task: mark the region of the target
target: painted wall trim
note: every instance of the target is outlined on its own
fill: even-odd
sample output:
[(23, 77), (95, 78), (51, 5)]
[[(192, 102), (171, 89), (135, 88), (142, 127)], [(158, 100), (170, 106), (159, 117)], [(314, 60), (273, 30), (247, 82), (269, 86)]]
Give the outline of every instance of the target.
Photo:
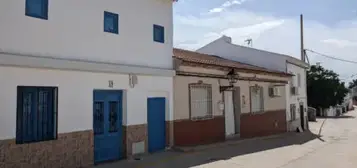
[[(176, 74), (178, 76), (188, 76), (201, 77), (214, 78), (223, 79), (227, 79), (227, 77), (223, 75), (214, 75), (210, 74), (198, 73), (187, 72), (177, 71)], [(289, 81), (279, 80), (263, 78), (245, 77), (239, 77), (238, 80), (247, 81), (267, 82), (272, 83), (276, 83), (287, 84), (288, 82)]]
[(48, 57), (28, 55), (18, 53), (6, 52), (0, 51), (0, 65), (7, 66), (14, 66), (32, 68), (44, 68), (53, 69), (68, 70), (85, 71), (94, 72), (115, 73), (132, 74), (130, 73), (141, 75), (165, 76), (170, 77), (175, 76), (175, 71), (170, 69), (165, 69), (148, 67), (118, 64), (114, 63), (102, 62), (85, 60), (77, 59), (66, 59), (62, 58)]

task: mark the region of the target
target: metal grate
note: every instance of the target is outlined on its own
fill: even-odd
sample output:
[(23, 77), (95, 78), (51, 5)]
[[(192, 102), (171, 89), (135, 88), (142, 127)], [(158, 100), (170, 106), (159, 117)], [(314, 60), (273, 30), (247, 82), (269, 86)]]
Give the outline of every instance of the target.
[(264, 96), (263, 87), (257, 86), (251, 86), (250, 88), (250, 92), (251, 108), (251, 112), (263, 112), (264, 110)]
[(211, 85), (207, 84), (191, 84), (189, 85), (190, 99), (190, 116), (192, 120), (203, 119), (212, 118), (212, 89)]

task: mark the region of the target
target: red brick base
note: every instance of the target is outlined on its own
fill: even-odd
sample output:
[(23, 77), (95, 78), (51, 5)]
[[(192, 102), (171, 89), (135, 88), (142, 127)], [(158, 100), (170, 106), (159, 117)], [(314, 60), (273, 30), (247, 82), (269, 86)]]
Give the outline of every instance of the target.
[(193, 121), (189, 119), (185, 120), (178, 120), (174, 121), (174, 145), (177, 146), (189, 146), (205, 144), (217, 142), (226, 140), (225, 139), (225, 120), (224, 116), (217, 116), (212, 119), (205, 120), (201, 120)]
[(286, 115), (286, 111), (285, 109), (281, 109), (281, 110), (272, 111), (268, 111), (260, 113), (252, 114), (253, 113), (242, 114), (241, 117), (241, 129), (240, 136), (243, 138), (250, 138), (254, 137), (267, 136), (276, 134), (283, 133), (287, 131)]

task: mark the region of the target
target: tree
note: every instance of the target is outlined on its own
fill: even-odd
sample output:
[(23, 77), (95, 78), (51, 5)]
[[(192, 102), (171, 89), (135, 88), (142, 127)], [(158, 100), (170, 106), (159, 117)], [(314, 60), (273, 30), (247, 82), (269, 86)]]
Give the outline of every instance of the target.
[(351, 89), (356, 86), (357, 86), (357, 79), (353, 79), (355, 80), (352, 80), (352, 82), (349, 82), (349, 87), (347, 88)]
[(342, 104), (344, 98), (348, 92), (348, 90), (345, 86), (345, 83), (340, 81), (337, 74), (331, 70), (326, 69), (319, 65), (313, 65), (307, 73), (307, 88), (308, 102), (309, 106), (316, 108), (329, 108), (330, 106), (334, 106), (338, 104)]

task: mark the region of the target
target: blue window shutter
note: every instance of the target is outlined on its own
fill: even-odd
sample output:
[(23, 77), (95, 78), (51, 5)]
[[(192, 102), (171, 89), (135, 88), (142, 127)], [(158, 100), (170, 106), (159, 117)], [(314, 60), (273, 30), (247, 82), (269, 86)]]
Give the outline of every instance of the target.
[(55, 103), (55, 98), (57, 89), (53, 87), (18, 87), (17, 114), (16, 142), (17, 143), (25, 143), (56, 139), (57, 137), (57, 121), (55, 121), (57, 118), (57, 109), (54, 109), (54, 104), (57, 104), (57, 100)]
[(117, 34), (119, 33), (119, 15), (114, 13), (109, 13), (111, 12), (104, 11), (104, 32), (107, 32)]
[(22, 116), (18, 122), (21, 122), (21, 127), (18, 128), (23, 132), (20, 132), (21, 136), (20, 142), (24, 143), (25, 142), (30, 142), (35, 140), (35, 127), (34, 123), (35, 118), (34, 117), (36, 109), (35, 108), (34, 103), (36, 99), (35, 96), (36, 91), (34, 89), (28, 88), (21, 88), (20, 96), (20, 100), (21, 104), (19, 104), (18, 115)]
[(153, 37), (155, 42), (165, 43), (163, 42), (165, 42), (165, 38), (164, 34), (165, 34), (164, 28), (163, 26), (155, 25), (153, 27)]
[(43, 19), (47, 20), (48, 18), (48, 0), (26, 0), (26, 3), (25, 14), (28, 16)]

